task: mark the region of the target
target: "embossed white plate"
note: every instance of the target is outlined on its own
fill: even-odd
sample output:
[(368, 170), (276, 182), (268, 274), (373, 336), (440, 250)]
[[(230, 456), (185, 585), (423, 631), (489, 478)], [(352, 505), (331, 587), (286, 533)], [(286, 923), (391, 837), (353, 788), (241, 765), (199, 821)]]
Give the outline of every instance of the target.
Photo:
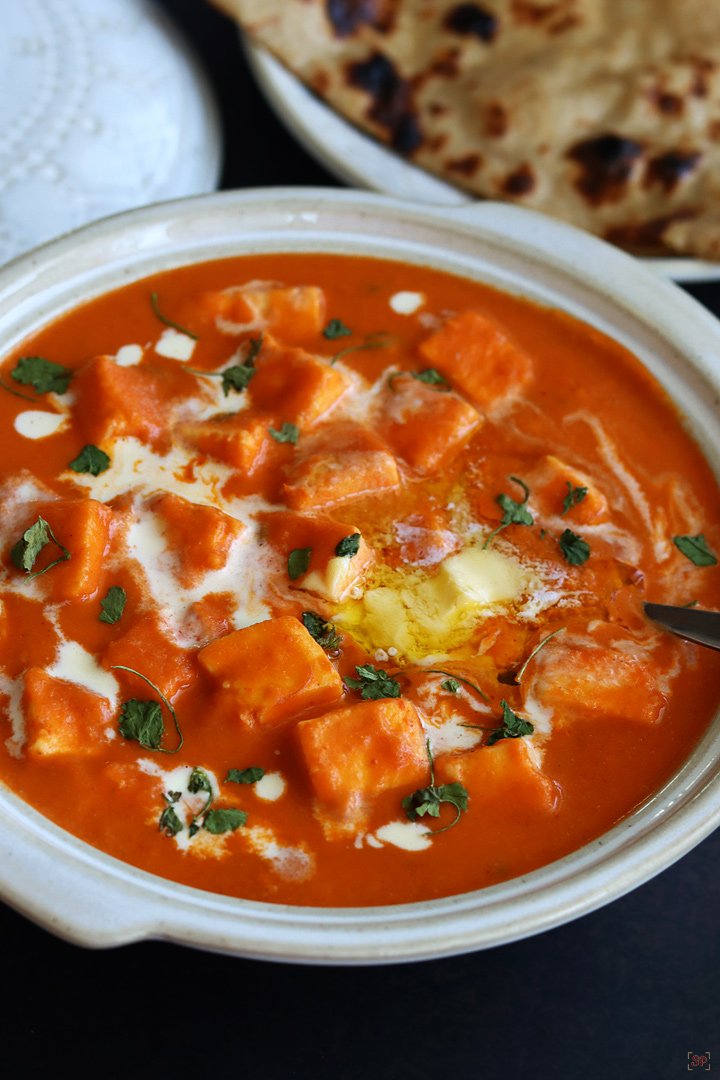
[(221, 145), (216, 109), (205, 79), (188, 47), (159, 9), (146, 0), (2, 0), (0, 39), (0, 263), (51, 238), (100, 217), (156, 201), (206, 192), (216, 188), (220, 167)]

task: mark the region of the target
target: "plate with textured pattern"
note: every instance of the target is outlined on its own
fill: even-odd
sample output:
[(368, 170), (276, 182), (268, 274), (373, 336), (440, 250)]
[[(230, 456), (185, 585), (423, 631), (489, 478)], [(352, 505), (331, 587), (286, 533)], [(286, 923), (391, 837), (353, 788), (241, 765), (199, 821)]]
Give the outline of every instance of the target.
[(4, 0), (0, 55), (0, 263), (51, 238), (100, 217), (153, 202), (211, 191), (217, 186), (221, 160), (220, 129), (215, 105), (205, 78), (188, 46), (159, 9), (145, 0)]

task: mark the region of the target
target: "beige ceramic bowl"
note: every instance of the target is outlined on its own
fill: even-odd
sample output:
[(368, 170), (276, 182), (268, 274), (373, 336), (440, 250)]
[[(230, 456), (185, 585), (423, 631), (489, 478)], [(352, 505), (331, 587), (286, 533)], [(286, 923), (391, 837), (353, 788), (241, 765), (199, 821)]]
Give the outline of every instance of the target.
[[(284, 251), (358, 253), (424, 264), (482, 281), (565, 310), (605, 331), (640, 356), (671, 394), (715, 470), (720, 476), (720, 324), (676, 287), (656, 279), (629, 256), (561, 223), (509, 206), (486, 203), (449, 210), (433, 209), (357, 192), (277, 189), (212, 195), (142, 209), (96, 223), (18, 259), (0, 270), (0, 356), (32, 331), (79, 302), (155, 272), (193, 262), (246, 253)], [(155, 937), (242, 956), (320, 963), (373, 963), (438, 957), (496, 945), (534, 934), (584, 914), (638, 886), (686, 853), (720, 823), (720, 717), (714, 723), (678, 773), (624, 822), (575, 853), (537, 871), (490, 888), (440, 900), (371, 909), (313, 909), (251, 902), (210, 894), (160, 879), (101, 853), (52, 824), (8, 791), (0, 790), (0, 897), (38, 923), (70, 941), (100, 947)]]

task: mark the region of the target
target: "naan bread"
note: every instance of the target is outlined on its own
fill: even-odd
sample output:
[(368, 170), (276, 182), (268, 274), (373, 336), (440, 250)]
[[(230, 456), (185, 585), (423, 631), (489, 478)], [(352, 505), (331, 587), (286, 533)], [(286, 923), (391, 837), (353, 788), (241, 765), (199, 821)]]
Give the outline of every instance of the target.
[(478, 196), (505, 199), (556, 216), (634, 250), (669, 250), (720, 260), (720, 0), (485, 0), (475, 4), (442, 0), (215, 0), (332, 107), (416, 164)]

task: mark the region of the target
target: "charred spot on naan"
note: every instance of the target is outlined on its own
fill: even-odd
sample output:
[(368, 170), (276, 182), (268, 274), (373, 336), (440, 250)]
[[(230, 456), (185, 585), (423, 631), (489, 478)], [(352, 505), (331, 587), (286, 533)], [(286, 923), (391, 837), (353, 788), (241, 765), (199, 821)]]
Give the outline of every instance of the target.
[(644, 152), (642, 144), (615, 134), (608, 134), (578, 143), (568, 152), (568, 157), (577, 162), (582, 170), (575, 182), (577, 188), (594, 207), (609, 202), (616, 202), (622, 198)]
[(376, 52), (367, 60), (351, 64), (346, 71), (348, 83), (366, 92), (372, 100), (367, 112), (368, 116), (388, 132), (390, 146), (404, 154), (410, 154), (422, 143), (423, 137), (413, 103), (413, 92), (411, 82), (400, 75), (392, 61), (382, 53)]

